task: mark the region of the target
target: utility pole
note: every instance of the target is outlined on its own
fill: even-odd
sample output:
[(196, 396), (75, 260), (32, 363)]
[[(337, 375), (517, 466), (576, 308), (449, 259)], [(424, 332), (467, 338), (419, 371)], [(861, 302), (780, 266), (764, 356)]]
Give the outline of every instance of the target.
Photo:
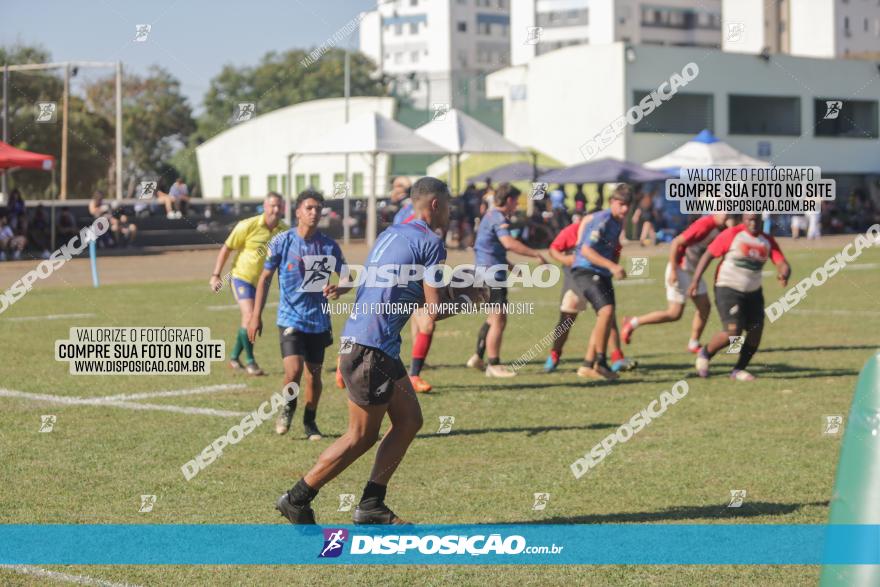
[(62, 103), (62, 112), (63, 116), (62, 129), (61, 162), (61, 185), (59, 198), (62, 200), (67, 200), (68, 142), (69, 110), (69, 89), (71, 68), (68, 62), (64, 67), (64, 81)]
[[(2, 137), (3, 142), (8, 143), (8, 120), (9, 116), (8, 97), (8, 85), (9, 69), (8, 64), (4, 64), (3, 79), (3, 86), (2, 90), (3, 94), (3, 114)], [(3, 193), (4, 199), (8, 199), (8, 185), (7, 181), (8, 171), (4, 171), (2, 175), (2, 185), (0, 185)]]
[(116, 199), (119, 200), (123, 198), (122, 177), (123, 168), (122, 151), (122, 61), (116, 61), (116, 97), (115, 137), (116, 195)]

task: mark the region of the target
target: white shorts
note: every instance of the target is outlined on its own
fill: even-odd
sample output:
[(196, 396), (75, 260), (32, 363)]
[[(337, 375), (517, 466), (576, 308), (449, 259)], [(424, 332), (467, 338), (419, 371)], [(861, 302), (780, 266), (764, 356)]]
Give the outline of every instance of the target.
[[(670, 273), (672, 267), (670, 263), (667, 263), (664, 275), (664, 283), (666, 286), (666, 293), (667, 301), (684, 305), (687, 299), (687, 291), (693, 279), (693, 273), (684, 270), (679, 267), (675, 267), (678, 282), (677, 287), (673, 287), (668, 284)], [(707, 295), (708, 291), (704, 281), (701, 278), (697, 290), (697, 295)]]
[(577, 292), (573, 289), (567, 289), (564, 293), (562, 299), (560, 309), (561, 312), (571, 314), (575, 314), (586, 310), (588, 303), (585, 297)]

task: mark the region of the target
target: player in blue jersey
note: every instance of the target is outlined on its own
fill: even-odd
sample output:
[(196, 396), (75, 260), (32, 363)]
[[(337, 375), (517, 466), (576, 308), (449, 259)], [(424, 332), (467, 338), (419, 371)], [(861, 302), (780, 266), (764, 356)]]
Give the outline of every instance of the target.
[(614, 294), (612, 278), (625, 279), (626, 273), (622, 266), (617, 263), (619, 242), (624, 220), (631, 204), (632, 190), (627, 184), (619, 184), (610, 199), (610, 207), (585, 218), (580, 226), (572, 273), (572, 279), (577, 290), (593, 307), (597, 314), (597, 319), (583, 365), (576, 373), (582, 377), (613, 379), (618, 377), (607, 364), (606, 350), (612, 324), (616, 323)]
[[(509, 231), (510, 217), (515, 213), (521, 192), (508, 183), (502, 183), (494, 193), (493, 199), (494, 207), (485, 213), (480, 222), (474, 247), (477, 270), (485, 270), (493, 266), (501, 266), (508, 267), (507, 251), (538, 259), (540, 263), (547, 263), (540, 253), (524, 244), (512, 236)], [(514, 370), (500, 363), (500, 352), (503, 333), (507, 323), (506, 306), (508, 299), (506, 286), (491, 286), (490, 304), (494, 304), (478, 334), (476, 353), (467, 362), (468, 367), (484, 370), (487, 376), (498, 377), (511, 377), (517, 374)], [(506, 283), (508, 270), (505, 269), (491, 275), (487, 274), (487, 278), (494, 278), (496, 283)], [(484, 361), (484, 356), (488, 351), (488, 366)]]
[[(270, 242), (269, 253), (257, 285), (255, 300), (255, 309), (248, 326), (248, 337), (252, 342), (262, 330), (262, 315), (274, 271), (279, 271), (280, 296), (277, 317), (284, 370), (284, 387), (292, 382), (299, 385), (305, 370), (305, 403), (303, 421), (306, 436), (311, 440), (319, 440), (322, 436), (315, 422), (316, 412), (322, 389), (321, 371), (326, 347), (332, 344), (331, 322), (326, 300), (336, 299), (349, 290), (342, 282), (338, 286), (330, 283), (331, 272), (340, 273), (345, 262), (341, 249), (335, 241), (317, 230), (324, 201), (323, 195), (313, 190), (304, 190), (295, 201), (296, 227), (278, 235)], [(276, 422), (276, 432), (283, 435), (288, 431), (297, 405), (297, 397), (286, 404)]]
[[(358, 289), (354, 309), (341, 336), (341, 370), (348, 392), (349, 423), (347, 432), (322, 453), (311, 470), (277, 501), (276, 507), (291, 523), (312, 525), (316, 521), (310, 504), (321, 488), (347, 468), (377, 442), (382, 422), (387, 412), (391, 425), (379, 445), (369, 480), (353, 516), (354, 524), (404, 524), (384, 503), (388, 483), (422, 424), (422, 416), (418, 400), (399, 356), (401, 341), (400, 332), (409, 318), (413, 308), (427, 304), (428, 314), (434, 321), (452, 315), (454, 311), (439, 313), (438, 304), (461, 298), (462, 305), (482, 301), (487, 297), (483, 288), (455, 288), (456, 299), (450, 295), (452, 288), (439, 285), (435, 266), (445, 263), (446, 251), (442, 240), (433, 230), (446, 230), (449, 219), (449, 192), (445, 183), (426, 176), (413, 184), (412, 195), (415, 217), (410, 222), (391, 226), (381, 234), (370, 252), (365, 265), (367, 276), (373, 270), (389, 271), (398, 280), (390, 285), (368, 279)], [(425, 277), (400, 279), (406, 268), (424, 267)]]

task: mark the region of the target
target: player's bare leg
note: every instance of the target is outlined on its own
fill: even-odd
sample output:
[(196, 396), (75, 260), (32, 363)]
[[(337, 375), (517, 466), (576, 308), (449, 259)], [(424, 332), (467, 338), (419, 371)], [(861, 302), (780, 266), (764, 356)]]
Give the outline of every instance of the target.
[(410, 323), (414, 332), (413, 337), (413, 341), (412, 360), (409, 373), (409, 377), (413, 387), (417, 393), (425, 393), (430, 392), (432, 388), (431, 384), (423, 379), (420, 374), (431, 345), (435, 324), (423, 309), (419, 309), (412, 315)]
[(303, 419), (304, 430), (306, 437), (310, 440), (318, 440), (322, 438), (322, 435), (315, 422), (317, 408), (322, 392), (322, 376), (321, 374), (322, 364), (318, 363), (305, 363), (305, 401)]
[(263, 372), (257, 364), (255, 360), (253, 349), (253, 345), (247, 337), (247, 328), (254, 311), (254, 299), (238, 299), (237, 302), (240, 310), (241, 322), (237, 341), (230, 362), (230, 367), (236, 370), (242, 368), (242, 364), (238, 359), (242, 350), (245, 354), (245, 366), (246, 372), (250, 375), (256, 376), (263, 375)]
[(683, 314), (684, 304), (675, 302), (669, 301), (666, 309), (654, 311), (634, 318), (624, 317), (622, 331), (623, 340), (625, 344), (630, 344), (632, 336), (636, 328), (650, 324), (659, 324), (678, 321)]
[(689, 343), (689, 349), (692, 345), (693, 341), (697, 341), (698, 344), (709, 318), (711, 310), (711, 304), (708, 295), (702, 294), (693, 298), (697, 310), (692, 321), (691, 338), (691, 343)]
[(753, 326), (748, 330), (739, 352), (739, 358), (730, 375), (731, 378), (738, 381), (752, 381), (755, 377), (750, 373), (746, 369), (753, 356), (757, 351), (762, 337), (763, 329), (763, 324)]
[(553, 331), (558, 333), (553, 342), (550, 353), (544, 365), (544, 371), (549, 373), (555, 370), (559, 363), (564, 346), (568, 338), (569, 332), (573, 324), (577, 317), (577, 313), (560, 312), (559, 318), (556, 326)]
[(597, 321), (594, 327), (582, 367), (578, 369), (578, 375), (584, 377), (594, 377), (598, 375), (606, 379), (616, 379), (617, 375), (608, 366), (605, 356), (612, 325), (614, 321), (614, 306), (609, 304), (599, 309), (597, 313)]
[(511, 377), (516, 375), (515, 371), (504, 365), (500, 365), (500, 350), (504, 332), (507, 322), (507, 315), (503, 308), (496, 312), (492, 313), (488, 315), (489, 330), (486, 337), (486, 350), (488, 357), (488, 362), (485, 372), (487, 376), (496, 377)]
[(709, 362), (713, 356), (723, 348), (730, 344), (730, 337), (735, 336), (740, 336), (743, 330), (735, 323), (730, 323), (726, 325), (726, 330), (720, 331), (715, 334), (706, 345), (701, 348), (697, 356), (696, 363), (697, 374), (701, 377), (707, 377), (709, 372)]
[[(291, 383), (300, 384), (304, 367), (304, 361), (302, 357), (295, 355), (291, 355), (283, 358), (284, 376), (284, 389)], [(275, 423), (275, 432), (280, 435), (286, 434), (289, 430), (293, 416), (297, 408), (298, 398), (294, 398), (285, 404)]]

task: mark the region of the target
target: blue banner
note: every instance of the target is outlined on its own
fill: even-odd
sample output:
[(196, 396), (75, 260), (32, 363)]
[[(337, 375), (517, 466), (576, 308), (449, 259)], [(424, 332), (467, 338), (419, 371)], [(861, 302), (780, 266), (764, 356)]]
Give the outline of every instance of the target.
[(671, 524), (585, 525), (457, 525), (391, 526), (195, 525), (0, 525), (0, 564), (156, 565), (223, 564), (570, 564), (684, 565), (707, 564), (761, 565), (880, 564), (880, 525), (701, 525)]

